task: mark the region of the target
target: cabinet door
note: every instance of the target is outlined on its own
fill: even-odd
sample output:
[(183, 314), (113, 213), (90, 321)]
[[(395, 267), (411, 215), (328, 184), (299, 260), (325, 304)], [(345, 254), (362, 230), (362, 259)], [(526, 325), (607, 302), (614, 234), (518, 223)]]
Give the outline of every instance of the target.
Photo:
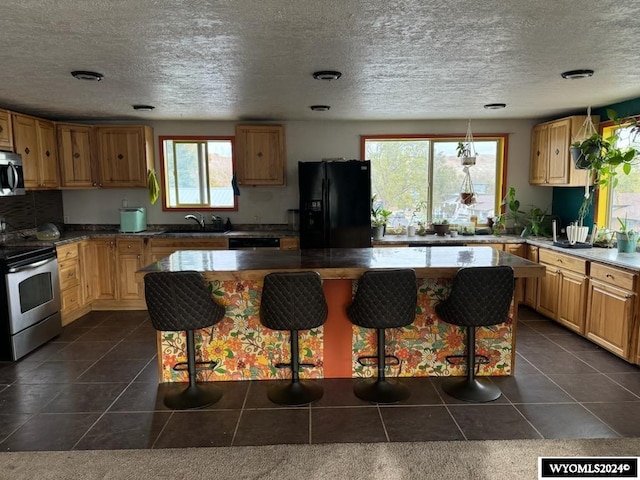
[(536, 306), (536, 310), (540, 313), (552, 319), (556, 318), (558, 306), (559, 271), (555, 266), (545, 265), (546, 269), (545, 277), (539, 278), (538, 289), (538, 296)]
[(97, 273), (94, 286), (94, 300), (112, 300), (116, 299), (116, 276), (115, 239), (95, 239), (90, 241), (94, 244), (94, 265)]
[[(536, 307), (537, 296), (538, 286), (538, 278), (527, 278), (525, 284), (524, 303), (530, 307), (535, 309)], [(538, 247), (529, 245), (527, 249), (527, 258), (532, 261), (538, 263)]]
[(144, 287), (142, 282), (136, 280), (136, 273), (143, 265), (143, 252), (144, 250), (143, 239), (127, 240), (129, 239), (118, 239), (117, 243), (118, 255), (118, 282), (119, 300), (140, 300), (144, 298)]
[(587, 276), (563, 270), (561, 270), (559, 281), (558, 305), (557, 318), (558, 322), (582, 335), (585, 330), (585, 313), (587, 293)]
[(552, 122), (549, 126), (549, 143), (547, 183), (554, 185), (568, 184), (569, 180), (569, 157), (571, 120), (569, 119)]
[(530, 167), (529, 180), (530, 184), (535, 184), (540, 185), (546, 183), (547, 179), (548, 147), (548, 124), (542, 124), (540, 125), (536, 125), (532, 130)]
[(89, 188), (97, 186), (97, 182), (94, 178), (92, 162), (91, 143), (91, 127), (79, 125), (58, 124), (57, 127), (59, 156), (61, 175), (61, 186), (64, 188)]
[(82, 304), (85, 305), (92, 303), (95, 298), (95, 292), (98, 282), (98, 273), (96, 263), (97, 250), (95, 242), (90, 240), (81, 242), (79, 248), (80, 276), (80, 280), (82, 291)]
[(36, 122), (34, 118), (17, 114), (13, 114), (12, 119), (16, 152), (22, 155), (25, 188), (30, 189), (37, 188), (39, 185), (38, 175), (39, 163), (38, 139), (36, 129)]
[(586, 324), (586, 337), (615, 354), (626, 359), (633, 360), (629, 357), (630, 351), (632, 334), (631, 329), (634, 315), (635, 293), (614, 287), (593, 278), (590, 282)]
[(277, 185), (281, 186), (285, 184), (285, 169), (286, 163), (284, 139), (284, 127), (280, 125), (268, 125), (256, 126), (238, 125), (236, 129), (236, 167), (238, 184), (245, 185)]
[(55, 126), (53, 122), (41, 120), (36, 120), (36, 129), (40, 156), (39, 161), (39, 187), (49, 189), (59, 188), (60, 184), (59, 175), (59, 168), (56, 143)]
[(96, 132), (99, 172), (102, 187), (146, 187), (147, 173), (147, 138), (144, 127), (135, 126), (127, 127), (107, 127), (97, 126)]
[(0, 150), (10, 151), (14, 151), (14, 147), (13, 138), (11, 116), (10, 112), (6, 110), (0, 110)]

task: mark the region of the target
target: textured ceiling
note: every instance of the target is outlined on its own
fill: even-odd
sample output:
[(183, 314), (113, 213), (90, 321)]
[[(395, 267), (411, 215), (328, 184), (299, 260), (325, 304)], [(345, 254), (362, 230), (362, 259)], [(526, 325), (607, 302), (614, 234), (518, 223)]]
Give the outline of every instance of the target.
[[(0, 18), (0, 106), (55, 119), (128, 119), (279, 120), (324, 119), (373, 120), (472, 118), (539, 118), (640, 97), (640, 54), (637, 41), (640, 2), (613, 0), (431, 0), (35, 0), (3, 2)], [(106, 75), (101, 82), (78, 81), (70, 76), (71, 70), (93, 70)], [(560, 72), (581, 68), (595, 69), (595, 76), (582, 80), (562, 80)], [(311, 78), (315, 70), (337, 69), (344, 74), (341, 79), (324, 83)], [(132, 104), (151, 104), (157, 108), (149, 113), (133, 112)], [(506, 110), (485, 111), (484, 103), (506, 102)], [(328, 112), (312, 112), (308, 107), (315, 104), (331, 105)]]

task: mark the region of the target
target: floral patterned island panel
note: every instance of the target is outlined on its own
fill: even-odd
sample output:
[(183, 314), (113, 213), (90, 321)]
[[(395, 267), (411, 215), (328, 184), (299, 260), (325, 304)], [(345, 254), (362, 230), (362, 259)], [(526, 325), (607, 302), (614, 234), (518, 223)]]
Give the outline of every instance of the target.
[[(276, 331), (265, 328), (260, 323), (259, 314), (262, 280), (213, 280), (205, 275), (213, 298), (226, 307), (226, 317), (216, 325), (196, 332), (196, 358), (203, 361), (214, 360), (219, 363), (214, 370), (204, 370), (198, 373), (199, 381), (243, 380), (289, 378), (290, 371), (274, 367), (276, 363), (289, 361), (289, 332)], [(463, 353), (465, 334), (462, 328), (440, 321), (434, 310), (434, 305), (449, 294), (451, 279), (419, 279), (418, 298), (415, 321), (409, 326), (386, 330), (387, 353), (399, 357), (400, 364), (387, 367), (387, 375), (405, 377), (464, 375), (466, 367), (448, 364), (446, 357)], [(502, 324), (478, 329), (475, 350), (489, 358), (489, 363), (480, 366), (479, 375), (510, 375), (512, 362), (513, 304), (508, 321)], [(160, 381), (165, 382), (187, 382), (186, 371), (173, 371), (172, 366), (178, 362), (186, 361), (186, 342), (184, 332), (159, 332), (160, 366)], [(315, 367), (302, 369), (300, 378), (324, 378), (323, 363), (325, 356), (323, 326), (315, 329), (300, 332), (300, 354), (302, 362), (313, 363)], [(351, 326), (352, 338), (352, 377), (369, 377), (375, 375), (375, 367), (363, 366), (356, 361), (359, 356), (376, 355), (376, 330)], [(357, 282), (352, 281), (352, 292)]]

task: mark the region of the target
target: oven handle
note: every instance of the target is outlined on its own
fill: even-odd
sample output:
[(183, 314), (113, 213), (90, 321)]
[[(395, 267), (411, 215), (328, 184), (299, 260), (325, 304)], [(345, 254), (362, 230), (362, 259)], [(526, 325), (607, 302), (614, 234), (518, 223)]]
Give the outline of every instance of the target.
[(51, 258), (47, 259), (19, 267), (10, 268), (7, 273), (15, 273), (40, 267), (40, 266), (44, 265), (53, 261), (57, 260), (56, 256)]

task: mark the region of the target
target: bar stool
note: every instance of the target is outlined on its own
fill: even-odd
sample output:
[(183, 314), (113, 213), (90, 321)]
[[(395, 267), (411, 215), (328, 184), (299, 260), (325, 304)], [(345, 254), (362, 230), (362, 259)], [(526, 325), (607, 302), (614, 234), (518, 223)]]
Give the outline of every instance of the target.
[(222, 390), (214, 385), (196, 384), (196, 374), (198, 370), (213, 369), (218, 365), (216, 361), (196, 362), (195, 353), (194, 331), (211, 326), (222, 320), (225, 314), (225, 308), (213, 300), (202, 275), (195, 271), (185, 271), (181, 272), (149, 272), (144, 278), (146, 301), (150, 318), (154, 328), (160, 331), (186, 331), (187, 342), (186, 346), (187, 361), (174, 364), (173, 369), (179, 371), (188, 370), (189, 386), (181, 392), (165, 395), (164, 402), (167, 407), (174, 410), (194, 409), (203, 408), (217, 402), (222, 396)]
[(443, 390), (454, 398), (469, 402), (487, 402), (495, 400), (501, 396), (501, 391), (495, 384), (476, 378), (476, 365), (488, 363), (489, 359), (485, 356), (477, 355), (475, 351), (475, 336), (477, 327), (495, 325), (505, 322), (508, 318), (509, 309), (512, 302), (514, 289), (514, 279), (513, 268), (507, 266), (471, 267), (460, 269), (453, 279), (451, 291), (449, 297), (435, 306), (435, 311), (444, 322), (466, 328), (465, 355), (454, 355), (446, 357), (449, 363), (455, 363), (453, 359), (466, 358), (467, 374), (464, 378), (449, 378), (443, 382)]
[[(386, 365), (399, 364), (399, 358), (385, 353), (385, 329), (402, 327), (411, 324), (415, 318), (417, 302), (417, 286), (415, 272), (409, 268), (398, 270), (374, 270), (365, 272), (360, 278), (352, 304), (347, 307), (347, 315), (353, 324), (367, 328), (375, 328), (377, 337), (377, 351), (375, 356), (360, 356), (357, 361), (364, 366), (370, 365), (372, 360), (377, 364), (377, 378), (358, 381), (354, 387), (355, 395), (364, 400), (377, 403), (394, 403), (408, 398), (410, 393), (407, 387), (400, 383), (391, 383), (386, 380), (385, 373)], [(391, 359), (392, 363), (387, 363), (387, 359)]]
[(328, 314), (328, 310), (322, 287), (320, 276), (317, 272), (297, 272), (295, 273), (273, 273), (265, 275), (260, 308), (260, 321), (264, 327), (274, 330), (288, 330), (290, 334), (290, 345), (291, 359), (289, 363), (276, 363), (275, 368), (289, 368), (291, 372), (291, 381), (284, 385), (278, 384), (269, 388), (268, 397), (273, 403), (287, 405), (300, 405), (310, 403), (322, 397), (324, 391), (320, 386), (299, 380), (299, 370), (303, 367), (314, 367), (309, 363), (299, 363), (298, 330), (306, 330), (318, 327), (325, 323)]

